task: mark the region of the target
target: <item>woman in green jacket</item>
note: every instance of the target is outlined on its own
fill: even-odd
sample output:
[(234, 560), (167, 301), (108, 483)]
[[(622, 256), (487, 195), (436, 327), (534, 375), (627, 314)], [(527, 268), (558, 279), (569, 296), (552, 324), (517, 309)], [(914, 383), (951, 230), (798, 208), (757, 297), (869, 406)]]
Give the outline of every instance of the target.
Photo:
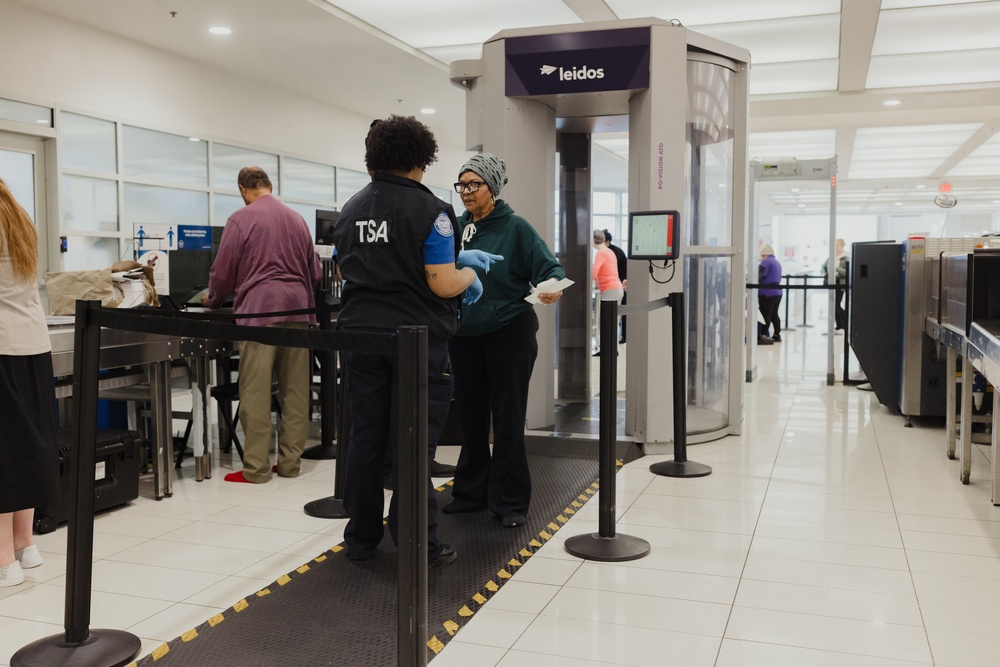
[[(538, 349), (536, 334), (539, 322), (532, 303), (524, 300), (536, 285), (565, 278), (565, 271), (531, 225), (502, 200), (496, 199), (507, 180), (505, 163), (498, 156), (487, 153), (475, 155), (461, 168), (455, 187), (467, 211), (458, 219), (463, 251), (475, 249), (504, 257), (488, 269), (475, 268), (483, 284), (483, 296), (475, 303), (461, 307), (459, 331), (448, 341), (455, 382), (455, 395), (464, 438), (453, 487), (453, 502), (443, 508), (444, 513), (474, 512), (488, 509), (506, 527), (524, 526), (530, 505), (531, 484), (524, 439), (529, 381)], [(561, 298), (562, 292), (538, 294), (538, 302), (549, 306)], [(491, 424), (494, 437), (492, 455), (489, 443)]]

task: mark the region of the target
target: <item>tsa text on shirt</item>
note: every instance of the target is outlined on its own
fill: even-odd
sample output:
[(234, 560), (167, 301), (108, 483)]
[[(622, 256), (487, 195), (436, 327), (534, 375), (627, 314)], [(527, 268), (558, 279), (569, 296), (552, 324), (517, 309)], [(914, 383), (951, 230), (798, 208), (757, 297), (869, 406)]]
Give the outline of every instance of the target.
[(358, 233), (358, 242), (362, 244), (387, 244), (389, 241), (389, 225), (390, 221), (387, 219), (378, 220), (371, 219), (367, 220), (359, 220), (355, 223)]

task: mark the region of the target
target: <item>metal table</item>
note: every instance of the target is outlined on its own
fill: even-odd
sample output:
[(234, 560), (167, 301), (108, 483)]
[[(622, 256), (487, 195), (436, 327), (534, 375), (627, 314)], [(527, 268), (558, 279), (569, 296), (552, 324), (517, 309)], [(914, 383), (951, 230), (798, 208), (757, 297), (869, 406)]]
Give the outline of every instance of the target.
[[(963, 378), (971, 378), (973, 369), (981, 373), (995, 390), (993, 393), (992, 444), (993, 449), (991, 470), (992, 490), (991, 498), (994, 505), (1000, 505), (1000, 463), (998, 454), (1000, 423), (1000, 398), (996, 389), (1000, 386), (1000, 320), (972, 321), (966, 347), (966, 353), (963, 359)], [(962, 464), (961, 473), (963, 483), (968, 483), (971, 470), (971, 433), (971, 418), (972, 406), (971, 391), (963, 391), (962, 408)]]
[[(196, 458), (196, 479), (210, 477), (210, 443), (207, 414), (207, 360), (209, 356), (230, 351), (234, 345), (228, 341), (212, 341), (110, 329), (104, 328), (101, 333), (100, 369), (121, 371), (100, 380), (100, 389), (111, 389), (149, 380), (152, 428), (150, 435), (153, 447), (154, 496), (158, 500), (172, 495), (173, 436), (172, 432), (171, 377), (178, 373), (187, 374), (187, 369), (172, 367), (171, 362), (176, 359), (187, 359), (190, 363), (195, 387), (200, 391), (200, 405), (192, 405), (192, 419), (201, 421), (200, 437), (193, 445)], [(56, 398), (69, 398), (73, 393), (71, 379), (73, 372), (74, 321), (72, 317), (48, 317), (48, 326), (52, 348), (53, 368), (57, 383)]]

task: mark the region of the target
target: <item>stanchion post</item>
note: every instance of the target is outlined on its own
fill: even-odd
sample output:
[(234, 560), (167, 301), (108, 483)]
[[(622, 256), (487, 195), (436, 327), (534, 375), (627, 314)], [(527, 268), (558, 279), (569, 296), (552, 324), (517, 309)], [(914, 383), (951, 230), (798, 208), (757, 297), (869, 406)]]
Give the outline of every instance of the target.
[(427, 329), (423, 327), (403, 327), (399, 329), (398, 386), (399, 425), (398, 440), (398, 492), (400, 500), (397, 504), (399, 565), (398, 610), (397, 614), (398, 662), (399, 667), (425, 667), (427, 659), (427, 499), (428, 471), (427, 416)]
[[(334, 495), (307, 502), (303, 509), (307, 515), (317, 518), (337, 519), (344, 518), (348, 516), (343, 503), (343, 497), (346, 481), (347, 459), (351, 425), (350, 414), (349, 387), (349, 375), (347, 371), (346, 364), (342, 364), (341, 374), (339, 434), (337, 440), (335, 457), (337, 461), (335, 472)], [(324, 373), (323, 383), (336, 380), (328, 380)], [(325, 415), (328, 407), (324, 404), (323, 411)]]
[(657, 463), (650, 466), (650, 471), (659, 475), (673, 477), (697, 477), (709, 475), (713, 471), (709, 466), (699, 463), (688, 461), (686, 453), (686, 413), (687, 409), (686, 390), (686, 351), (687, 353), (684, 296), (683, 292), (673, 292), (667, 298), (672, 311), (673, 412), (674, 428), (674, 460)]
[(790, 275), (786, 274), (784, 277), (784, 282), (785, 288), (783, 296), (785, 303), (784, 331), (794, 331), (795, 329), (789, 325), (791, 324), (790, 317), (790, 302), (791, 290), (789, 289), (790, 285)]
[(615, 533), (617, 455), (616, 451), (617, 429), (617, 319), (618, 301), (600, 301), (600, 335), (601, 341), (600, 362), (599, 427), (599, 532), (575, 536), (566, 540), (565, 549), (571, 554), (582, 558), (600, 561), (618, 562), (638, 559), (647, 555), (651, 548), (647, 541), (637, 537)]
[(812, 325), (807, 324), (808, 301), (809, 283), (809, 276), (802, 276), (803, 282), (803, 318), (802, 327), (811, 327)]
[(119, 667), (131, 661), (141, 648), (141, 642), (137, 636), (121, 630), (90, 630), (94, 515), (98, 384), (101, 327), (94, 314), (100, 309), (100, 302), (77, 300), (75, 315), (72, 429), (74, 445), (70, 455), (70, 497), (75, 500), (69, 519), (67, 550), (64, 634), (42, 638), (23, 647), (11, 657), (11, 667), (50, 667), (54, 665), (78, 665), (90, 667)]
[[(336, 429), (335, 409), (336, 399), (336, 351), (325, 348), (320, 354), (321, 362), (319, 395), (320, 405), (321, 429), (320, 444), (305, 449), (301, 458), (313, 460), (327, 460), (336, 458), (338, 449), (334, 447), (334, 433)], [(319, 328), (324, 331), (332, 331), (332, 320), (329, 308), (321, 310), (318, 315)], [(326, 305), (330, 305), (330, 299), (328, 293), (320, 291), (317, 301)]]

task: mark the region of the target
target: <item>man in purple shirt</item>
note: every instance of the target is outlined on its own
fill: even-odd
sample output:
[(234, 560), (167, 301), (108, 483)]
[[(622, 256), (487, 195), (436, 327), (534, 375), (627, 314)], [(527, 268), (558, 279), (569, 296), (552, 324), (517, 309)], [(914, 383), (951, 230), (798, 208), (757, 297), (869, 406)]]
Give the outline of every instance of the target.
[[(206, 307), (217, 308), (232, 295), (234, 315), (299, 310), (314, 307), (313, 287), (321, 278), (321, 269), (308, 226), (302, 216), (272, 197), (272, 185), (266, 173), (259, 167), (244, 167), (238, 175), (238, 187), (246, 206), (228, 219), (217, 256), (211, 267), (208, 295), (201, 301)], [(269, 346), (251, 341), (241, 341), (239, 349), (239, 415), (245, 434), (243, 469), (226, 475), (225, 481), (260, 483), (270, 480), (271, 406), (272, 376), (277, 376), (282, 414), (276, 472), (282, 477), (297, 477), (309, 423), (310, 349)], [(290, 315), (236, 320), (241, 325), (304, 328), (317, 324), (313, 315)]]

